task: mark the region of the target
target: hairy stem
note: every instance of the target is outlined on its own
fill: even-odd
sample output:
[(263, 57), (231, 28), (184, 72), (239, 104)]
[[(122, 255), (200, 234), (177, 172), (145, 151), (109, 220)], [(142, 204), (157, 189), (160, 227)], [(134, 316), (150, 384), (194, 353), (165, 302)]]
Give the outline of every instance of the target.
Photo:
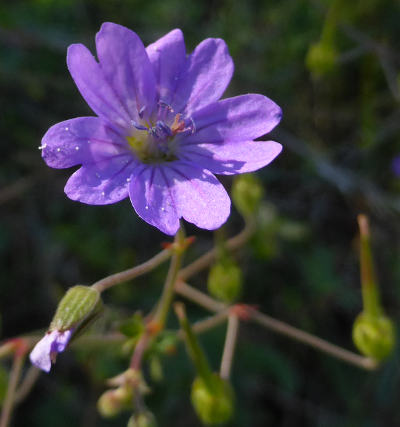
[(20, 354), (17, 350), (14, 357), (8, 385), (7, 391), (3, 405), (0, 420), (0, 427), (7, 427), (10, 421), (12, 412), (15, 402), (16, 390), (18, 382), (20, 378), (25, 357), (24, 354)]
[[(284, 335), (302, 343), (310, 346), (317, 350), (328, 354), (336, 358), (348, 363), (367, 370), (372, 370), (376, 369), (378, 365), (374, 359), (364, 357), (335, 345), (313, 335), (296, 328), (262, 313), (257, 310), (248, 308), (248, 313), (249, 319), (258, 324), (279, 334)], [(176, 292), (209, 310), (217, 313), (227, 308), (227, 306), (219, 302), (186, 284), (181, 283), (176, 287)]]
[(220, 369), (220, 377), (226, 380), (229, 379), (233, 361), (235, 347), (237, 340), (239, 325), (239, 319), (237, 315), (233, 313), (229, 315), (226, 335), (223, 353)]
[(173, 243), (174, 248), (170, 266), (164, 286), (162, 294), (155, 313), (153, 319), (157, 323), (163, 328), (166, 322), (166, 321), (174, 294), (174, 289), (177, 279), (185, 249), (185, 237), (182, 225), (175, 236), (174, 245)]
[(100, 292), (100, 293), (109, 288), (113, 286), (127, 281), (133, 279), (146, 273), (152, 270), (165, 261), (171, 256), (171, 249), (164, 249), (152, 258), (145, 262), (130, 269), (111, 275), (100, 280), (95, 283), (91, 286)]

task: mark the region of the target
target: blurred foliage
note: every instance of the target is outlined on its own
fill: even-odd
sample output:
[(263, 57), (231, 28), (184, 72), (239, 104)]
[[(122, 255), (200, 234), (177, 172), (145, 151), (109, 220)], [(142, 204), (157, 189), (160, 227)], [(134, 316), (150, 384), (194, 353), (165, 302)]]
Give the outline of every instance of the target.
[[(359, 0), (352, 2), (321, 0), (244, 1), (232, 0), (186, 2), (179, 0), (16, 0), (0, 2), (0, 130), (2, 161), (0, 171), (0, 287), (1, 339), (48, 326), (60, 295), (74, 284), (89, 284), (104, 276), (144, 261), (158, 251), (166, 237), (136, 217), (128, 200), (116, 205), (97, 207), (77, 204), (67, 199), (62, 190), (70, 171), (51, 170), (44, 165), (37, 148), (48, 126), (69, 118), (92, 114), (76, 89), (65, 65), (66, 46), (79, 41), (94, 48), (94, 36), (103, 21), (117, 22), (136, 31), (147, 45), (176, 26), (184, 31), (188, 52), (205, 37), (225, 38), (235, 62), (235, 74), (226, 96), (252, 92), (265, 94), (281, 105), (284, 115), (281, 125), (268, 137), (282, 143), (285, 149), (275, 162), (257, 174), (264, 185), (266, 195), (259, 212), (259, 229), (248, 247), (240, 253), (239, 262), (244, 271), (243, 302), (257, 303), (260, 310), (352, 350), (351, 326), (361, 307), (358, 261), (356, 215), (362, 210), (370, 216), (383, 304), (390, 317), (399, 320), (400, 283), (399, 242), (400, 179), (391, 171), (392, 158), (400, 152), (399, 73), (400, 3), (392, 0)], [(247, 324), (243, 325), (233, 371), (233, 383), (237, 398), (235, 417), (231, 426), (384, 426), (400, 424), (399, 348), (378, 373), (363, 372), (291, 341)], [(102, 346), (74, 349), (60, 356), (51, 375), (42, 375), (33, 392), (15, 413), (14, 426), (126, 426), (130, 413), (109, 421), (99, 418), (95, 403), (105, 389), (104, 380), (126, 369), (129, 357), (118, 345), (106, 343)], [(147, 403), (160, 426), (199, 426), (188, 397), (194, 373), (180, 345), (173, 353), (159, 351), (158, 358), (163, 368), (163, 381), (153, 384)], [(95, 327), (117, 329), (119, 319), (129, 320), (138, 308), (147, 314), (159, 295), (167, 267), (162, 266), (147, 276), (107, 292), (104, 300), (110, 311)], [(200, 337), (215, 370), (218, 366), (225, 330), (222, 326)], [(212, 234), (187, 225), (187, 232), (198, 237), (186, 257), (190, 261), (212, 246)], [(243, 224), (235, 209), (225, 230), (229, 234), (237, 233)], [(190, 306), (194, 321), (205, 316), (204, 311)], [(206, 274), (192, 280), (204, 290)], [(223, 181), (229, 189), (232, 179), (225, 177)], [(0, 369), (0, 396), (4, 376)]]

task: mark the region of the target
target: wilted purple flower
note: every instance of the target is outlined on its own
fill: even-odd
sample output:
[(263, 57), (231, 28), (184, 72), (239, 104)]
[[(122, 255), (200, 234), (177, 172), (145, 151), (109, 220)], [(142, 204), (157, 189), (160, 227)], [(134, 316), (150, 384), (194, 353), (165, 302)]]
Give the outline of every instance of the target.
[(44, 371), (49, 372), (51, 368), (51, 364), (55, 362), (57, 354), (64, 351), (72, 335), (73, 330), (68, 330), (61, 332), (56, 330), (50, 331), (52, 332), (47, 332), (43, 338), (36, 344), (34, 348), (30, 354), (30, 359), (33, 364), (40, 369)]
[(115, 203), (129, 196), (135, 210), (140, 217), (167, 234), (176, 234), (181, 216), (201, 228), (214, 229), (225, 223), (230, 211), (230, 198), (214, 174), (234, 174), (254, 171), (270, 163), (281, 151), (281, 145), (272, 141), (253, 141), (275, 128), (281, 118), (281, 110), (273, 101), (261, 95), (249, 94), (219, 101), (232, 76), (233, 64), (225, 42), (219, 39), (205, 39), (190, 55), (186, 55), (182, 31), (174, 30), (146, 48), (135, 33), (124, 27), (111, 23), (104, 23), (96, 37), (97, 61), (85, 46), (78, 44), (71, 45), (68, 50), (67, 61), (69, 70), (81, 94), (98, 117), (82, 117), (68, 120), (51, 127), (42, 140), (43, 158), (50, 167), (65, 168), (81, 164), (81, 168), (72, 175), (66, 184), (65, 191), (69, 198), (90, 204), (98, 205)]

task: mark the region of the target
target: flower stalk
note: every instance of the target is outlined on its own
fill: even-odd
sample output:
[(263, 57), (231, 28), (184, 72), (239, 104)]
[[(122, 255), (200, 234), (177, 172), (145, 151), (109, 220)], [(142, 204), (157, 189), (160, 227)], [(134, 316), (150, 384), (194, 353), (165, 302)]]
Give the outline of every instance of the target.
[(198, 340), (191, 327), (187, 318), (186, 313), (185, 307), (183, 303), (175, 303), (174, 306), (175, 311), (184, 334), (188, 352), (195, 366), (198, 376), (201, 377), (206, 386), (211, 390), (214, 388), (214, 384), (213, 375), (207, 359), (200, 345)]
[(368, 315), (375, 317), (382, 314), (382, 310), (374, 265), (371, 248), (370, 237), (370, 233), (368, 219), (365, 215), (360, 214), (357, 218), (360, 232), (360, 270), (363, 304), (363, 312)]
[(188, 241), (185, 237), (183, 226), (181, 226), (176, 234), (172, 248), (173, 253), (170, 266), (161, 297), (152, 320), (162, 328), (163, 328), (166, 322), (174, 293), (174, 289), (178, 276), (182, 262), (183, 255), (186, 249)]

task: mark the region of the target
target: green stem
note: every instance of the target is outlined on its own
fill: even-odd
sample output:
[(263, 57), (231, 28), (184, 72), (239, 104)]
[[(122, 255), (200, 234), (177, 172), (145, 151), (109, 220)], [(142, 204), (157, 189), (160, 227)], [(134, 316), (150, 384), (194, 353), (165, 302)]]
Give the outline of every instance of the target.
[(204, 353), (199, 343), (197, 338), (192, 329), (187, 318), (186, 313), (185, 307), (183, 303), (175, 303), (174, 308), (179, 320), (182, 329), (184, 333), (185, 339), (187, 346), (188, 352), (195, 366), (196, 370), (198, 374), (203, 380), (207, 387), (211, 390), (213, 389), (214, 385), (213, 375), (208, 362)]
[(185, 234), (182, 226), (181, 226), (175, 236), (173, 245), (174, 247), (170, 266), (162, 294), (157, 307), (153, 320), (163, 328), (166, 322), (174, 293), (174, 289), (182, 262), (183, 254), (185, 250)]
[(375, 317), (382, 314), (379, 291), (378, 289), (373, 260), (370, 241), (370, 234), (368, 220), (365, 215), (358, 215), (358, 222), (360, 230), (360, 270), (362, 290), (363, 306), (363, 311), (368, 315)]

